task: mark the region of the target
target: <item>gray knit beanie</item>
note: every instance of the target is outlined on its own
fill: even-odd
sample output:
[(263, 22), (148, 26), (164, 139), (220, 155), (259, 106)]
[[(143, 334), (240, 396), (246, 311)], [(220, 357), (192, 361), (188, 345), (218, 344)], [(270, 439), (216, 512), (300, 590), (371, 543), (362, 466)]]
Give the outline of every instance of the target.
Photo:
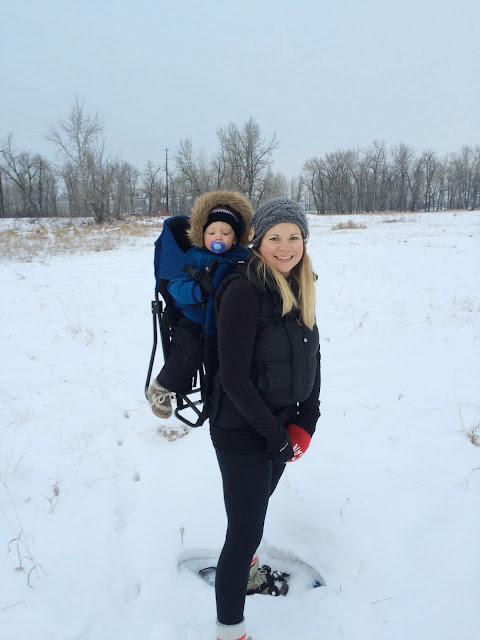
[(308, 224), (306, 215), (301, 205), (287, 198), (280, 197), (269, 200), (260, 206), (254, 214), (251, 221), (251, 229), (254, 233), (252, 242), (254, 247), (258, 246), (264, 234), (272, 227), (280, 223), (295, 223), (300, 229), (305, 242), (308, 237)]

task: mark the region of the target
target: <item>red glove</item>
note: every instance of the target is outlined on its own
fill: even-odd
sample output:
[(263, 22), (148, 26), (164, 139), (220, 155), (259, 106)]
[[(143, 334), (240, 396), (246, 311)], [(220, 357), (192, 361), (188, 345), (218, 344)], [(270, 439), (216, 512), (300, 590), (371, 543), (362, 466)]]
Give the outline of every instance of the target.
[(287, 433), (290, 438), (294, 452), (294, 456), (288, 461), (290, 462), (298, 460), (305, 452), (309, 445), (311, 440), (311, 436), (304, 429), (300, 427), (295, 424), (290, 424), (287, 429)]

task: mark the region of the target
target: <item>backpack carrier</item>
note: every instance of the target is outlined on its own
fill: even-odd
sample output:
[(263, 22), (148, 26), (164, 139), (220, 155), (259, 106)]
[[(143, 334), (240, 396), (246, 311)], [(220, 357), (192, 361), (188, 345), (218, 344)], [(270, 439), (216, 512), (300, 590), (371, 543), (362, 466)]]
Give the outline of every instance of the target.
[[(186, 232), (189, 227), (189, 216), (181, 215), (168, 218), (164, 222), (162, 231), (155, 243), (154, 265), (155, 281), (155, 298), (151, 304), (153, 323), (153, 344), (145, 386), (145, 396), (149, 387), (158, 343), (158, 334), (160, 334), (164, 358), (166, 360), (170, 353), (171, 329), (182, 312), (174, 306), (172, 297), (169, 293), (167, 287), (170, 280), (185, 275), (185, 265), (192, 266), (186, 253), (192, 246)], [(176, 407), (174, 411), (175, 416), (184, 423), (191, 427), (198, 427), (202, 425), (207, 417), (202, 409), (205, 401), (205, 373), (203, 365), (191, 383), (191, 390), (185, 393), (176, 393)], [(182, 414), (189, 409), (193, 410), (196, 416), (195, 423)]]

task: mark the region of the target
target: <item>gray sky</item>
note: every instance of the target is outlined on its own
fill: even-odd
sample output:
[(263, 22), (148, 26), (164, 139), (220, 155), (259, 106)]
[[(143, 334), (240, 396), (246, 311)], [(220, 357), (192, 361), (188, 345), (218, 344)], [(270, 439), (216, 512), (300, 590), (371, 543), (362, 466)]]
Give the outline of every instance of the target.
[(239, 125), (253, 116), (269, 139), (276, 131), (280, 145), (274, 156), (274, 168), (289, 177), (299, 173), (306, 159), (339, 149), (366, 147), (376, 140), (384, 140), (389, 147), (403, 141), (418, 150), (431, 149), (443, 154), (467, 144), (480, 144), (480, 0), (245, 0), (241, 2), (222, 0), (137, 0), (131, 3), (120, 0), (0, 0), (0, 139), (12, 131), (17, 149), (54, 156), (53, 147), (44, 138), (48, 124), (64, 116), (77, 93), (89, 113), (99, 111), (106, 123), (108, 144), (117, 155), (142, 169), (146, 161), (163, 162), (167, 146), (172, 160), (180, 138), (191, 138), (195, 150), (204, 150), (209, 155), (217, 149), (216, 130), (232, 121)]

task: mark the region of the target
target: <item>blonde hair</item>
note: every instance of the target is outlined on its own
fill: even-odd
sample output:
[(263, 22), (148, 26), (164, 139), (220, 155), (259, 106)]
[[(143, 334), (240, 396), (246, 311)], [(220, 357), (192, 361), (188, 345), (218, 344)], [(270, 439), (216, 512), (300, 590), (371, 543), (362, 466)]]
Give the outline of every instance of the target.
[(286, 315), (294, 309), (298, 309), (300, 313), (300, 318), (301, 322), (311, 329), (315, 324), (315, 288), (314, 284), (317, 278), (313, 270), (311, 261), (304, 244), (304, 252), (300, 261), (292, 270), (291, 276), (297, 280), (299, 287), (298, 299), (294, 294), (286, 278), (274, 266), (267, 262), (260, 252), (255, 248), (252, 249), (253, 254), (259, 258), (256, 269), (258, 277), (265, 284), (270, 274), (276, 284), (283, 302), (282, 315)]

